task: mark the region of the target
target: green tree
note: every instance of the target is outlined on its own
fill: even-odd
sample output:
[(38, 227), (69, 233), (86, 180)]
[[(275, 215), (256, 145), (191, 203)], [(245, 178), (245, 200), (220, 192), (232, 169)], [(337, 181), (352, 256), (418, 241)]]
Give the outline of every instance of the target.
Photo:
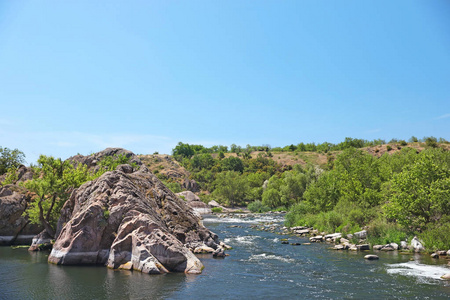
[(244, 165), (241, 159), (237, 157), (230, 156), (230, 157), (222, 159), (220, 162), (220, 163), (222, 170), (227, 171), (233, 171), (240, 172), (242, 173), (244, 169)]
[(176, 147), (172, 150), (173, 155), (177, 160), (181, 160), (183, 158), (188, 158), (192, 157), (195, 153), (195, 151), (193, 147), (190, 146), (192, 145), (181, 143), (183, 142), (179, 142)]
[(408, 140), (408, 141), (412, 143), (417, 142), (419, 141), (417, 137), (413, 136)]
[(22, 152), (17, 149), (12, 150), (8, 148), (4, 148), (0, 147), (0, 175), (1, 175), (7, 172), (9, 168), (14, 167), (16, 168), (23, 164), (25, 160), (25, 156), (23, 152)]
[(69, 161), (63, 161), (59, 158), (48, 157), (41, 155), (38, 161), (38, 165), (35, 169), (35, 175), (33, 179), (22, 184), (29, 190), (36, 195), (26, 210), (24, 214), (28, 216), (32, 224), (41, 224), (51, 236), (55, 236), (55, 228), (56, 222), (59, 217), (59, 212), (65, 202), (73, 189), (78, 187), (83, 183), (92, 179), (100, 175), (100, 173), (95, 174), (91, 174), (88, 170), (86, 165), (80, 164), (75, 168)]
[(213, 193), (214, 196), (218, 198), (219, 202), (224, 203), (232, 207), (236, 205), (241, 204), (244, 202), (248, 189), (247, 181), (245, 176), (241, 176), (238, 172), (231, 171), (227, 171), (218, 174), (214, 184), (216, 188)]
[(418, 160), (414, 164), (407, 166), (403, 172), (394, 175), (387, 193), (387, 203), (384, 207), (384, 211), (387, 217), (398, 221), (398, 223), (406, 227), (420, 228), (425, 227), (430, 223), (434, 223), (440, 220), (444, 216), (450, 214), (450, 152), (437, 149), (429, 149), (420, 153)]

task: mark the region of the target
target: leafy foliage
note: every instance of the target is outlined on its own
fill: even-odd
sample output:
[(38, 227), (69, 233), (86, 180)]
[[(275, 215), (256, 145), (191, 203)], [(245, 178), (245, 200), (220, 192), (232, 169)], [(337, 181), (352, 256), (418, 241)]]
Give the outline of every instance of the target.
[[(129, 157), (124, 154), (119, 154), (121, 155), (108, 156), (104, 157), (99, 163), (99, 166), (104, 170), (108, 171), (112, 171), (116, 169), (118, 165), (124, 164), (128, 164), (130, 160), (130, 157)], [(137, 168), (137, 164), (133, 163), (131, 164), (133, 168)]]
[(22, 184), (29, 190), (37, 195), (23, 214), (27, 215), (32, 223), (43, 225), (50, 235), (54, 235), (55, 231), (55, 224), (59, 216), (59, 212), (62, 206), (68, 198), (72, 190), (78, 187), (85, 182), (93, 179), (100, 174), (91, 174), (88, 170), (86, 165), (80, 164), (75, 168), (69, 161), (63, 161), (59, 158), (49, 157), (42, 155), (38, 160), (38, 164), (35, 168), (35, 175), (33, 179)]
[(25, 156), (24, 153), (17, 149), (12, 150), (8, 148), (6, 148), (0, 147), (0, 175), (4, 174), (7, 172), (9, 168), (15, 167), (16, 168), (23, 164), (25, 160)]
[(262, 203), (261, 201), (257, 200), (258, 201), (251, 202), (247, 207), (251, 212), (256, 213), (262, 213), (270, 211), (270, 208)]
[(231, 171), (226, 171), (228, 172), (219, 173), (214, 183), (216, 187), (213, 193), (218, 199), (220, 203), (224, 203), (230, 206), (234, 206), (240, 204), (245, 200), (246, 194), (248, 190), (248, 186), (246, 183), (246, 177), (242, 176), (237, 172)]
[(431, 150), (421, 152), (416, 163), (408, 166), (403, 172), (396, 174), (391, 182), (390, 188), (387, 194), (389, 198), (389, 202), (385, 205), (385, 212), (388, 218), (396, 219), (399, 224), (407, 227), (418, 228), (425, 227), (430, 223), (439, 221), (442, 217), (450, 213), (450, 156), (448, 152), (437, 149), (429, 149)]

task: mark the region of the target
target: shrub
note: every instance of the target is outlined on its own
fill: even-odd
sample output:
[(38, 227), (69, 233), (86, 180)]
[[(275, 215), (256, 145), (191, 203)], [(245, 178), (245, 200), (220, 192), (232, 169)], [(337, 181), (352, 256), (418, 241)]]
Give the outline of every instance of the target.
[(211, 209), (213, 213), (221, 213), (223, 209), (220, 207), (214, 207)]
[(420, 235), (424, 243), (424, 246), (430, 251), (442, 250), (446, 250), (450, 249), (450, 237), (448, 233), (450, 232), (450, 223), (443, 223), (445, 224), (434, 226), (436, 227), (431, 227), (425, 231)]
[(391, 151), (392, 149), (393, 148), (389, 145), (386, 146), (387, 151)]
[[(297, 226), (304, 226), (306, 222), (306, 216), (314, 212), (314, 208), (313, 207), (309, 202), (306, 201), (302, 201), (292, 206), (289, 211), (286, 215), (285, 217), (286, 221), (285, 224), (290, 227)], [(311, 227), (312, 225), (307, 224)]]
[(258, 200), (259, 201), (255, 201), (249, 204), (247, 207), (251, 212), (256, 213), (262, 213), (270, 211), (270, 208), (262, 203), (262, 202)]
[(165, 185), (174, 193), (178, 193), (182, 191), (181, 185), (177, 182), (165, 182)]
[(373, 221), (373, 222), (369, 224), (368, 234), (368, 238), (369, 242), (373, 245), (380, 244), (385, 245), (383, 244), (388, 244), (394, 242), (399, 244), (402, 241), (406, 240), (407, 236), (407, 232), (398, 225), (394, 223), (391, 223), (383, 219), (378, 219)]

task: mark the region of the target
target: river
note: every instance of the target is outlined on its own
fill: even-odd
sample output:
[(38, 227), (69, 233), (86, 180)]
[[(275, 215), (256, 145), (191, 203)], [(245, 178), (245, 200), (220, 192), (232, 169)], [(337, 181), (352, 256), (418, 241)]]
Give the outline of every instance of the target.
[(233, 250), (227, 251), (230, 255), (224, 259), (215, 259), (208, 255), (199, 256), (205, 267), (201, 275), (170, 274), (160, 275), (150, 275), (127, 271), (115, 271), (99, 266), (58, 266), (47, 264), (48, 252), (30, 253), (25, 249), (13, 249), (9, 247), (0, 247), (0, 299), (200, 299), (204, 298), (219, 299), (357, 299), (450, 299), (450, 282), (439, 279), (440, 275), (450, 272), (446, 259), (434, 260), (424, 255), (401, 255), (396, 252), (378, 253), (380, 261), (369, 261), (362, 259), (366, 253), (329, 250), (330, 245), (324, 244), (299, 245), (281, 244), (281, 239), (288, 238), (290, 243), (305, 243), (308, 239), (295, 236), (283, 236), (270, 232), (256, 230), (250, 226), (262, 221), (281, 222), (282, 218), (278, 216), (263, 216), (241, 219), (206, 216), (203, 223), (228, 244), (233, 246)]

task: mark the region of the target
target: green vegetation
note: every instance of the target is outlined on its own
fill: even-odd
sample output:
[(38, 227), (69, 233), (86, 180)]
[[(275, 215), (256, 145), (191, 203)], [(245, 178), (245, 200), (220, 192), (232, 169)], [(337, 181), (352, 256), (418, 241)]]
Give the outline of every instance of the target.
[[(99, 166), (105, 171), (112, 171), (116, 169), (118, 165), (125, 164), (129, 164), (129, 160), (131, 159), (124, 154), (120, 155), (108, 156), (103, 158), (99, 163)], [(139, 168), (138, 167), (136, 163), (131, 163), (130, 165), (135, 169)]]
[(214, 207), (211, 209), (213, 213), (221, 213), (223, 211), (222, 207)]
[(23, 186), (36, 195), (27, 208), (24, 214), (28, 216), (32, 224), (41, 224), (52, 237), (55, 233), (55, 224), (59, 217), (59, 213), (63, 205), (70, 195), (71, 191), (75, 188), (79, 187), (82, 183), (93, 179), (98, 174), (91, 174), (88, 170), (86, 165), (79, 164), (76, 168), (70, 162), (41, 155), (38, 161), (38, 165), (34, 169), (34, 179), (23, 183)]
[[(122, 156), (106, 157), (98, 164), (103, 167), (96, 173), (91, 172), (86, 165), (80, 164), (74, 166), (69, 160), (63, 161), (59, 158), (50, 157), (41, 155), (38, 161), (38, 165), (34, 167), (34, 176), (32, 180), (22, 183), (23, 186), (35, 195), (24, 213), (33, 224), (41, 224), (51, 236), (55, 235), (56, 224), (62, 207), (69, 197), (72, 191), (84, 183), (94, 179), (106, 172), (115, 169), (118, 165), (130, 162), (128, 157)], [(106, 220), (109, 216), (109, 211), (105, 209), (104, 214)]]
[(17, 168), (22, 164), (23, 164), (25, 160), (25, 156), (23, 152), (22, 152), (17, 149), (12, 150), (8, 148), (4, 148), (0, 146), (0, 175), (4, 174), (11, 168)]
[(426, 247), (446, 249), (450, 248), (449, 240), (446, 235), (439, 236), (450, 226), (450, 152), (442, 149), (430, 147), (419, 153), (415, 149), (405, 148), (393, 155), (385, 154), (379, 158), (353, 148), (347, 149), (337, 156), (332, 170), (325, 172), (314, 182), (308, 185), (300, 202), (292, 206), (286, 218), (286, 223), (291, 226), (298, 225), (315, 226), (318, 230), (351, 232), (367, 225), (373, 242), (384, 243), (388, 241), (399, 242), (408, 236), (418, 235), (424, 239)]
[(251, 212), (256, 213), (264, 213), (270, 211), (270, 208), (262, 203), (261, 201), (257, 200), (255, 201), (250, 203), (247, 207)]

